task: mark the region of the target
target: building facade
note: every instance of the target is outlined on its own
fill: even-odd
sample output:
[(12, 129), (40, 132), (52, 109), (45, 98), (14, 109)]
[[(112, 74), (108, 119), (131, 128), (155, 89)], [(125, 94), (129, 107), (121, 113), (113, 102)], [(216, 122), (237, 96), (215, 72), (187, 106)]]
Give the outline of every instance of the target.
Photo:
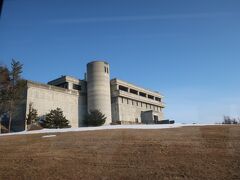
[[(107, 118), (105, 124), (133, 124), (138, 123), (153, 124), (164, 119), (163, 112), (164, 104), (162, 101), (163, 97), (160, 93), (146, 89), (116, 78), (111, 80), (110, 79), (110, 67), (108, 63), (103, 61), (94, 61), (87, 64), (87, 71), (85, 77), (85, 79), (81, 80), (68, 76), (63, 76), (51, 81), (46, 84), (37, 83), (32, 81), (27, 81), (26, 90), (25, 117), (27, 116), (30, 103), (37, 111), (39, 116), (44, 118), (45, 114), (49, 113), (51, 109), (61, 108), (64, 114), (69, 121), (72, 127), (79, 127), (83, 126), (84, 118), (89, 111), (97, 109), (101, 111)], [(22, 127), (26, 126), (20, 123)], [(25, 120), (21, 123), (25, 124)]]
[(112, 79), (110, 83), (111, 84), (111, 88), (112, 118), (115, 123), (127, 124), (131, 123), (132, 124), (136, 123), (151, 124), (157, 123), (157, 121), (163, 120), (163, 111), (164, 105), (162, 101), (163, 97), (160, 93), (148, 90), (121, 80), (117, 79)]

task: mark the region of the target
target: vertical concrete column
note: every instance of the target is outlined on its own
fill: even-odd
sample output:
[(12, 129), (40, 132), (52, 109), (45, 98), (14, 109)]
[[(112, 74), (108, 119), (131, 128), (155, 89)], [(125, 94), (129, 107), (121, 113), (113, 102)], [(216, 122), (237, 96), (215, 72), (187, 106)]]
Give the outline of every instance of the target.
[(68, 82), (68, 89), (73, 89), (73, 83), (72, 82)]
[(88, 107), (88, 111), (95, 110), (100, 110), (107, 118), (105, 124), (110, 124), (112, 121), (111, 108), (111, 104), (110, 83), (110, 70), (109, 65), (107, 62), (101, 61), (94, 61), (87, 64), (87, 89)]

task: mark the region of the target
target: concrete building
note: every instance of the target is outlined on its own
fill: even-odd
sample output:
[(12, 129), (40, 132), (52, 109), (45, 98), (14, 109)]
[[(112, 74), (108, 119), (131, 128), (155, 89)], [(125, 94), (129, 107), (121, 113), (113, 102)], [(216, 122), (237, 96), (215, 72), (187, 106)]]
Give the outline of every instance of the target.
[(32, 103), (33, 107), (38, 110), (38, 115), (42, 117), (52, 109), (56, 109), (58, 107), (62, 109), (64, 114), (69, 121), (72, 127), (78, 127), (83, 126), (83, 121), (86, 114), (91, 110), (99, 109), (107, 117), (106, 124), (132, 124), (136, 123), (153, 124), (164, 119), (163, 114), (164, 103), (162, 101), (163, 97), (160, 93), (143, 88), (119, 79), (114, 79), (110, 80), (110, 67), (108, 63), (103, 61), (94, 61), (87, 64), (87, 71), (85, 79), (81, 80), (68, 76), (63, 76), (51, 81), (46, 84), (37, 83), (32, 81), (27, 81), (26, 92), (24, 107), (24, 116), (21, 120), (15, 121), (15, 131), (23, 130), (25, 126), (25, 118), (28, 114), (29, 104)]
[(135, 123), (140, 123), (149, 124), (158, 123), (156, 122), (164, 119), (162, 109), (165, 107), (162, 101), (163, 97), (160, 93), (148, 90), (126, 82), (118, 79), (111, 79), (111, 92), (112, 114), (112, 118), (113, 122), (124, 124)]

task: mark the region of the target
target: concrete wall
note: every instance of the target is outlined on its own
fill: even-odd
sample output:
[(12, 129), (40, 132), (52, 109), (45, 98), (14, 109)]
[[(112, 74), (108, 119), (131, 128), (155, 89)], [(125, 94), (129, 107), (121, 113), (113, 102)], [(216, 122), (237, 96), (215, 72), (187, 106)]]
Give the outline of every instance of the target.
[(88, 107), (88, 111), (95, 110), (100, 110), (107, 118), (105, 124), (109, 124), (112, 122), (111, 107), (110, 83), (110, 71), (109, 64), (105, 62), (101, 61), (95, 61), (87, 64), (87, 87)]
[(37, 109), (39, 117), (40, 116), (42, 116), (49, 112), (50, 110), (58, 108), (58, 107), (62, 109), (64, 114), (68, 120), (69, 120), (72, 127), (79, 127), (79, 125), (81, 125), (87, 110), (87, 103), (86, 94), (79, 93), (78, 91), (73, 90), (69, 90), (52, 86), (48, 85), (39, 84), (31, 82), (28, 82), (27, 87), (27, 95), (26, 114), (28, 114), (29, 103), (33, 103), (33, 108)]
[(149, 110), (149, 111), (142, 112), (141, 116), (142, 120), (142, 123), (147, 124), (153, 124), (155, 123), (154, 116), (156, 116), (159, 118), (156, 120), (163, 120), (163, 114), (153, 110)]
[(119, 114), (119, 98), (117, 97), (112, 97), (111, 100), (111, 108), (112, 118), (112, 122), (115, 123), (118, 121), (120, 121)]
[(146, 108), (142, 108), (140, 105), (140, 103), (138, 103), (138, 106), (136, 101), (132, 99), (128, 99), (123, 97), (119, 97), (119, 115), (120, 121), (123, 121), (134, 122), (132, 123), (137, 122), (141, 123), (141, 111), (142, 111)]
[(152, 111), (145, 111), (147, 112), (142, 112), (141, 116), (142, 120), (143, 123), (146, 124), (153, 124), (154, 122), (153, 118), (153, 114)]
[(112, 108), (113, 122), (121, 121), (124, 123), (146, 123), (148, 119), (149, 120), (152, 120), (153, 119), (152, 115), (144, 118), (142, 117), (143, 112), (150, 111), (150, 110), (154, 111), (154, 114), (157, 115), (159, 120), (162, 120), (163, 118), (163, 113), (161, 109), (156, 107), (156, 106), (137, 101), (133, 99), (129, 99), (124, 97), (116, 97), (115, 102), (112, 103)]
[[(153, 95), (155, 97), (163, 98), (163, 96), (156, 92), (153, 92), (128, 83), (117, 79), (113, 79), (111, 82), (112, 110), (112, 114), (113, 122), (115, 122), (122, 121), (120, 122), (124, 124), (124, 123), (128, 124), (129, 123), (147, 123), (151, 124), (153, 121), (153, 112), (151, 115), (145, 114), (143, 113), (150, 111), (154, 112), (154, 115), (158, 116), (158, 120), (162, 120), (164, 119), (162, 110), (164, 107), (164, 103), (156, 100), (154, 99), (150, 99), (147, 97), (142, 97), (138, 95), (140, 94), (134, 94), (129, 92), (130, 89), (134, 89), (140, 92), (144, 92), (144, 93)], [(127, 91), (123, 91), (119, 89), (120, 84), (128, 88), (128, 90)]]

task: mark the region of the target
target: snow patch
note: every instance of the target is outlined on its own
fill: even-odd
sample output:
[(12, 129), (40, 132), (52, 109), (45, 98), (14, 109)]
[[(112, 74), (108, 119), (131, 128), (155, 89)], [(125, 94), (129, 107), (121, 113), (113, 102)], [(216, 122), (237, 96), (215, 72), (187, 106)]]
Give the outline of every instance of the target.
[(84, 127), (74, 128), (56, 129), (46, 129), (31, 131), (25, 131), (14, 133), (0, 134), (0, 136), (18, 135), (33, 134), (53, 133), (74, 132), (91, 131), (101, 130), (105, 130), (124, 129), (150, 129), (148, 130), (155, 129), (162, 129), (173, 128), (177, 128), (189, 126), (201, 126), (214, 125), (218, 125), (216, 124), (179, 124), (175, 123), (177, 124), (154, 124), (148, 125), (144, 124), (128, 125), (106, 125), (98, 127)]
[(56, 137), (56, 135), (44, 135), (46, 136), (42, 136), (42, 138), (47, 138)]

